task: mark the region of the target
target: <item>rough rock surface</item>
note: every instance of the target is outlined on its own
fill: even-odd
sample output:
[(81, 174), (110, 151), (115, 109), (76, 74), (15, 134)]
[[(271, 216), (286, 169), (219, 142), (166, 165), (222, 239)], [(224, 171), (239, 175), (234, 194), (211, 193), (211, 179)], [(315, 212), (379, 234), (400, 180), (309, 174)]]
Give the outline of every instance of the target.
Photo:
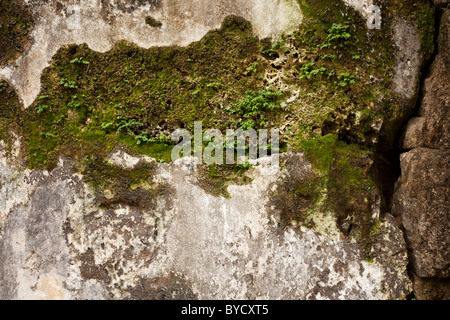
[(450, 186), (449, 164), (450, 150), (440, 150), (417, 148), (401, 155), (401, 163), (402, 175), (397, 183), (392, 212), (396, 215), (400, 215), (405, 228), (408, 247), (411, 251), (412, 265), (417, 275), (421, 277), (448, 277), (450, 273), (450, 247), (448, 242), (450, 238), (449, 202)]
[(401, 147), (405, 150), (420, 147), (435, 149), (446, 149), (450, 148), (450, 128), (449, 124), (450, 112), (450, 99), (449, 95), (450, 89), (450, 43), (449, 39), (450, 33), (450, 10), (446, 9), (441, 19), (441, 26), (438, 39), (438, 52), (431, 66), (427, 77), (424, 81), (422, 91), (423, 98), (420, 105), (418, 116), (410, 120), (407, 125)]
[(412, 278), (414, 286), (414, 294), (417, 299), (422, 300), (447, 300), (450, 295), (450, 279), (428, 278), (421, 278), (416, 275), (412, 272)]
[(429, 290), (435, 280), (417, 279), (422, 278), (445, 278), (450, 276), (450, 218), (449, 214), (450, 202), (450, 167), (449, 162), (450, 154), (449, 145), (450, 137), (449, 114), (450, 44), (449, 40), (450, 28), (450, 10), (444, 8), (441, 20), (437, 46), (437, 54), (424, 81), (418, 116), (409, 121), (401, 141), (400, 147), (404, 150), (411, 150), (401, 155), (401, 176), (396, 185), (392, 211), (394, 215), (401, 217), (405, 230), (412, 268), (416, 278), (417, 294), (424, 298), (448, 297), (448, 280), (446, 290), (439, 289), (439, 293), (423, 293)]

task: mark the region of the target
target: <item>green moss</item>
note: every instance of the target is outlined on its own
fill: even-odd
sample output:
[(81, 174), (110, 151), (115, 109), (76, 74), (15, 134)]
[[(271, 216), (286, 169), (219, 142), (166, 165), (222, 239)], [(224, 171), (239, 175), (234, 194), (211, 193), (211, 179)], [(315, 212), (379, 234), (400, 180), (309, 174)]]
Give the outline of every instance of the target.
[[(304, 14), (304, 20), (300, 29), (292, 35), (286, 36), (284, 41), (288, 44), (293, 44), (298, 53), (293, 57), (287, 56), (287, 63), (283, 68), (285, 81), (297, 92), (297, 98), (290, 106), (291, 112), (297, 115), (298, 121), (288, 142), (291, 151), (301, 150), (300, 141), (312, 139), (316, 135), (336, 134), (340, 140), (375, 148), (372, 137), (378, 133), (373, 132), (372, 121), (385, 118), (383, 109), (387, 102), (395, 113), (400, 108), (398, 100), (391, 94), (391, 85), (394, 56), (394, 49), (391, 42), (390, 22), (383, 11), (383, 29), (368, 30), (364, 19), (354, 10), (341, 2), (332, 1), (300, 0), (299, 3)], [(389, 115), (385, 121), (388, 126), (390, 119)]]
[(418, 10), (413, 14), (416, 17), (419, 30), (419, 34), (421, 39), (421, 49), (427, 60), (429, 58), (434, 49), (435, 20), (435, 8), (430, 3), (426, 2), (419, 2), (414, 4), (414, 7), (417, 7)]
[(345, 191), (352, 193), (359, 189), (369, 189), (374, 186), (369, 177), (365, 176), (363, 169), (365, 166), (367, 170), (371, 164), (365, 165), (357, 162), (369, 158), (369, 151), (363, 147), (353, 144), (350, 145), (338, 140), (337, 136), (332, 134), (310, 140), (306, 140), (302, 142), (302, 148), (308, 158), (318, 172), (319, 176), (323, 177), (328, 181), (324, 181), (330, 188), (339, 183), (339, 188), (345, 195)]
[(333, 150), (337, 140), (335, 135), (329, 135), (322, 137), (318, 137), (317, 139), (307, 140), (302, 141), (302, 148), (308, 158), (313, 164), (315, 168), (319, 170), (322, 175), (327, 175), (330, 169), (333, 162)]
[(312, 219), (311, 214), (321, 211), (321, 203), (323, 199), (323, 191), (324, 187), (320, 176), (313, 172), (303, 171), (298, 172), (299, 155), (295, 154), (282, 154), (280, 166), (287, 172), (287, 176), (280, 179), (269, 197), (270, 200), (267, 206), (270, 213), (273, 207), (276, 215), (280, 219), (279, 226), (282, 228), (289, 226), (295, 221), (295, 225), (304, 225), (308, 227), (314, 227), (311, 223)]
[[(41, 112), (42, 118), (29, 115), (32, 120), (40, 124), (30, 127), (38, 131), (34, 136), (47, 136), (45, 149), (38, 148), (36, 140), (30, 139), (33, 159), (30, 163), (36, 166), (43, 166), (53, 162), (64, 142), (82, 140), (94, 133), (108, 149), (110, 143), (122, 142), (140, 152), (168, 161), (170, 146), (141, 143), (152, 139), (141, 139), (137, 137), (155, 137), (181, 126), (192, 130), (193, 121), (203, 120), (204, 128), (224, 129), (237, 126), (254, 127), (276, 126), (282, 122), (283, 112), (272, 112), (274, 108), (266, 108), (262, 114), (253, 112), (253, 96), (245, 114), (228, 112), (226, 106), (241, 105), (246, 92), (263, 92), (264, 82), (261, 76), (272, 67), (260, 55), (264, 53), (265, 42), (253, 37), (250, 23), (236, 17), (230, 17), (225, 20), (221, 29), (209, 32), (202, 40), (185, 48), (173, 47), (162, 47), (145, 50), (122, 41), (106, 54), (93, 52), (85, 46), (71, 46), (62, 49), (55, 57), (52, 65), (43, 76), (44, 87), (41, 94), (49, 97), (35, 104), (39, 111), (45, 107), (48, 112)], [(314, 60), (317, 55), (334, 54), (338, 59), (321, 62), (320, 70), (326, 70), (330, 76), (323, 72), (316, 76), (313, 83), (300, 78), (295, 72), (287, 73), (286, 81), (301, 92), (299, 100), (314, 106), (305, 114), (300, 114), (298, 126), (303, 128), (300, 136), (309, 136), (311, 128), (325, 126), (334, 115), (368, 110), (367, 97), (373, 95), (371, 90), (362, 85), (363, 76), (354, 76), (351, 70), (367, 60), (351, 58), (361, 53), (355, 45), (359, 38), (353, 35), (357, 29), (352, 29), (342, 44), (338, 38), (329, 38), (333, 26), (340, 25), (347, 31), (351, 19), (339, 20), (339, 24), (329, 21), (307, 25), (306, 30), (319, 29), (325, 34), (312, 38), (310, 42), (327, 41), (336, 44), (336, 48), (315, 49), (308, 58)], [(294, 42), (303, 41), (296, 44), (301, 49), (308, 40), (308, 31), (292, 35)], [(269, 47), (276, 53), (286, 50), (286, 44), (280, 41)], [(358, 127), (353, 130), (364, 137), (365, 132)], [(127, 124), (133, 124), (125, 130), (117, 130)], [(295, 71), (296, 66), (289, 63), (288, 67)], [(311, 96), (312, 89), (318, 92), (316, 96)], [(297, 104), (289, 112), (296, 113)], [(249, 66), (255, 66), (255, 60), (259, 64), (249, 71)], [(44, 113), (53, 114), (44, 119)]]
[(371, 227), (370, 230), (370, 235), (373, 236), (379, 233), (380, 229), (382, 225), (382, 224), (381, 220), (376, 221)]
[[(324, 214), (329, 211), (335, 214), (337, 224), (350, 219), (353, 225), (352, 232), (359, 234), (358, 241), (365, 245), (370, 242), (370, 237), (373, 226), (371, 211), (375, 201), (374, 194), (376, 188), (370, 176), (371, 162), (371, 153), (368, 149), (355, 144), (348, 144), (338, 140), (337, 135), (327, 135), (316, 139), (302, 141), (301, 145), (306, 156), (311, 162), (319, 178), (317, 185), (322, 196), (315, 196), (316, 200), (311, 208), (315, 214)], [(310, 213), (305, 223), (314, 220)]]

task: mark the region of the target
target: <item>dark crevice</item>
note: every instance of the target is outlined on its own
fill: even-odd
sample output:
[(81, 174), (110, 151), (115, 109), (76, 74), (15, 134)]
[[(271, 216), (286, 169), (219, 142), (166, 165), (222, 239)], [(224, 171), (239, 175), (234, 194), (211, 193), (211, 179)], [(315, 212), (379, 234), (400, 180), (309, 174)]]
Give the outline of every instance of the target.
[(414, 292), (411, 292), (406, 298), (406, 300), (416, 300), (416, 298)]

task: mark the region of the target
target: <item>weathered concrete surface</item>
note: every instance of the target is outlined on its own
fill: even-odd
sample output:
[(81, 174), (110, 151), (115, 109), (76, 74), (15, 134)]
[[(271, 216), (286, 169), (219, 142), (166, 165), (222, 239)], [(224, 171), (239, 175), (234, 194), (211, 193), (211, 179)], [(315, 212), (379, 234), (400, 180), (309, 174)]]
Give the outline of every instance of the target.
[[(192, 1), (188, 0), (116, 1), (99, 1), (95, 0), (79, 1), (70, 0), (68, 1), (30, 1), (34, 13), (38, 17), (32, 33), (33, 43), (28, 51), (12, 65), (0, 69), (0, 76), (7, 79), (15, 87), (26, 108), (35, 100), (40, 88), (40, 78), (42, 70), (49, 65), (50, 60), (60, 47), (73, 43), (86, 43), (94, 50), (102, 52), (110, 50), (114, 43), (120, 40), (130, 41), (142, 47), (178, 45), (183, 46), (201, 39), (209, 30), (219, 28), (224, 18), (230, 15), (239, 15), (252, 22), (256, 34), (260, 37), (277, 37), (286, 32), (291, 32), (297, 29), (302, 20), (302, 14), (296, 1), (256, 0), (208, 0)], [(148, 15), (162, 23), (161, 27), (153, 27), (145, 23)]]
[[(352, 240), (336, 235), (316, 232), (302, 227), (290, 227), (280, 231), (276, 217), (268, 216), (267, 205), (268, 195), (282, 173), (267, 175), (269, 168), (263, 164), (254, 168), (251, 174), (254, 180), (250, 185), (229, 187), (230, 199), (208, 195), (195, 184), (194, 166), (191, 159), (183, 159), (172, 165), (160, 165), (151, 185), (166, 185), (169, 192), (153, 199), (153, 204), (145, 209), (114, 202), (107, 206), (99, 206), (95, 194), (79, 175), (71, 173), (71, 162), (61, 160), (58, 167), (51, 172), (22, 170), (6, 162), (6, 156), (3, 152), (0, 170), (2, 203), (8, 203), (7, 207), (2, 207), (0, 275), (1, 279), (0, 297), (4, 299), (144, 299), (148, 298), (259, 299), (403, 299), (412, 289), (406, 272), (407, 256), (402, 233), (389, 216), (378, 228), (373, 247), (374, 262), (366, 262), (360, 247)], [(310, 165), (304, 158), (299, 165), (307, 169)], [(123, 157), (134, 163), (136, 159), (128, 155)]]

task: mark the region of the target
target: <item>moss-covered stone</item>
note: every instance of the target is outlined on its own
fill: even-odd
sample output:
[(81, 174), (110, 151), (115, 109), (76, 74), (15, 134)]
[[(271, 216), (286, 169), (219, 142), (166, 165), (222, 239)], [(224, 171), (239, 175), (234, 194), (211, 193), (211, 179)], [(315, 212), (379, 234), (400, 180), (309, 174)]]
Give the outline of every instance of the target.
[(152, 27), (159, 28), (162, 26), (162, 23), (156, 19), (150, 16), (147, 16), (145, 20), (146, 24), (147, 24)]
[[(139, 143), (163, 135), (167, 136), (176, 128), (182, 127), (192, 130), (194, 121), (203, 121), (203, 127), (223, 129), (250, 124), (257, 127), (283, 127), (285, 114), (290, 115), (289, 132), (282, 132), (282, 140), (290, 145), (287, 150), (300, 150), (301, 141), (320, 135), (337, 134), (340, 140), (371, 146), (376, 135), (371, 124), (393, 106), (389, 92), (389, 73), (384, 72), (392, 57), (392, 53), (385, 44), (390, 40), (379, 31), (369, 31), (373, 34), (368, 38), (364, 21), (356, 12), (342, 4), (314, 1), (300, 1), (306, 18), (300, 30), (272, 45), (253, 36), (251, 25), (239, 17), (230, 17), (225, 20), (221, 29), (209, 32), (202, 40), (187, 47), (157, 47), (146, 50), (122, 41), (106, 54), (94, 52), (84, 45), (74, 45), (61, 49), (54, 58), (52, 65), (43, 73), (43, 86), (40, 96), (27, 111), (27, 132), (31, 167), (51, 166), (65, 146), (78, 145), (88, 155), (93, 144), (108, 151), (116, 144), (123, 144), (164, 161), (169, 161), (169, 148), (163, 144)], [(289, 104), (280, 111), (272, 112), (261, 110), (254, 119), (229, 111), (231, 106), (241, 100), (248, 90), (261, 90), (268, 87), (267, 74), (273, 72), (283, 73), (284, 88), (272, 87), (285, 93), (279, 100), (289, 99)], [(286, 56), (286, 62), (281, 68), (270, 62), (277, 56)], [(327, 9), (327, 16), (318, 14)], [(339, 32), (344, 33), (345, 37), (339, 37)], [(373, 51), (379, 54), (374, 59)]]
[(142, 185), (142, 182), (151, 183), (151, 179), (155, 171), (154, 164), (142, 164), (135, 168), (129, 169), (123, 169), (111, 164), (106, 159), (101, 159), (87, 155), (84, 159), (82, 173), (87, 181), (92, 183), (95, 187), (102, 189), (115, 189), (119, 188), (130, 189), (136, 185)]

